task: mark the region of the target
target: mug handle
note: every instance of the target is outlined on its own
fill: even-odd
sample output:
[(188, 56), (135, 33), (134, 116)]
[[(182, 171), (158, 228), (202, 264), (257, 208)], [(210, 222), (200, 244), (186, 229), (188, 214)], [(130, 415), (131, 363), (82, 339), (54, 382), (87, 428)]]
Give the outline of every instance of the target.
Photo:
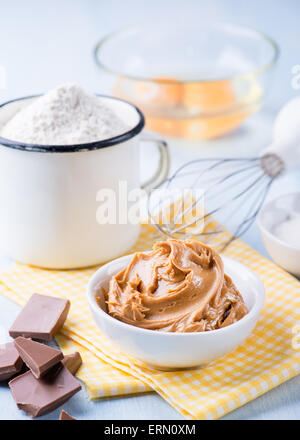
[(150, 142), (155, 143), (158, 149), (160, 156), (157, 169), (152, 177), (147, 180), (141, 184), (141, 188), (145, 190), (148, 193), (153, 189), (160, 185), (168, 176), (170, 165), (170, 158), (168, 146), (167, 142), (162, 138), (151, 132), (147, 131), (143, 131), (140, 136), (141, 142)]

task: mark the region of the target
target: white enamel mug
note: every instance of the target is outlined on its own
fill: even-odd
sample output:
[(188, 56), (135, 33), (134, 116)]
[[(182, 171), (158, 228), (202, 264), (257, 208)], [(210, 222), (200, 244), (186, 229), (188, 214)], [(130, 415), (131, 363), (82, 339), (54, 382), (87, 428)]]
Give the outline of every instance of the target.
[(229, 353), (245, 341), (255, 327), (263, 306), (265, 297), (264, 287), (257, 275), (245, 266), (227, 257), (222, 257), (225, 271), (232, 279), (241, 293), (249, 312), (239, 321), (220, 329), (202, 332), (176, 333), (145, 329), (129, 325), (114, 318), (107, 313), (104, 292), (107, 292), (108, 284), (112, 276), (118, 273), (128, 265), (134, 255), (127, 255), (116, 259), (100, 267), (90, 279), (87, 289), (87, 298), (94, 319), (101, 332), (110, 339), (112, 343), (125, 353), (156, 368), (165, 370), (197, 367), (212, 362)]
[[(143, 187), (148, 190), (161, 182), (168, 174), (169, 155), (166, 143), (161, 139), (154, 138), (141, 132), (144, 126), (144, 116), (135, 106), (119, 99), (98, 95), (99, 99), (112, 108), (129, 128), (127, 132), (113, 138), (92, 143), (67, 146), (56, 146), (34, 145), (17, 142), (0, 137), (0, 248), (8, 255), (19, 262), (47, 268), (66, 269), (84, 267), (99, 264), (121, 255), (132, 247), (138, 238), (140, 226), (129, 222), (122, 224), (118, 221), (114, 224), (99, 224), (96, 217), (98, 205), (97, 195), (103, 187), (118, 193), (119, 181), (126, 182), (128, 191)], [(140, 182), (140, 172), (139, 151), (142, 138), (156, 143), (160, 153), (159, 166), (154, 176), (142, 186)], [(33, 96), (10, 101), (0, 106), (0, 128), (19, 110), (35, 100), (38, 96)], [(116, 215), (118, 220), (118, 203)]]

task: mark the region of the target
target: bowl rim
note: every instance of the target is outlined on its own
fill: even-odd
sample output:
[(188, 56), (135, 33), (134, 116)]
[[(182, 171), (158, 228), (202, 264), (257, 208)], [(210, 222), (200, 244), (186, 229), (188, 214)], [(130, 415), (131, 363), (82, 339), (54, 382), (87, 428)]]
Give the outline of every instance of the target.
[(117, 70), (111, 68), (100, 60), (98, 55), (104, 44), (117, 36), (130, 32), (140, 30), (144, 28), (141, 24), (133, 26), (127, 26), (113, 32), (108, 33), (102, 38), (96, 44), (93, 50), (93, 57), (96, 65), (108, 73), (115, 75), (121, 78), (164, 85), (177, 83), (179, 84), (202, 83), (215, 83), (228, 80), (236, 80), (246, 78), (250, 76), (257, 76), (271, 69), (276, 63), (279, 57), (280, 49), (276, 41), (265, 33), (250, 26), (246, 26), (234, 24), (235, 23), (216, 21), (209, 21), (203, 24), (207, 27), (212, 26), (219, 27), (228, 30), (228, 29), (243, 32), (247, 32), (252, 34), (269, 44), (273, 51), (273, 54), (268, 62), (259, 67), (244, 73), (233, 75), (225, 76), (215, 79), (207, 79), (207, 78), (188, 80), (178, 80), (169, 78), (159, 78), (155, 80), (151, 77), (138, 76), (125, 74)]
[(262, 208), (259, 213), (257, 217), (257, 223), (261, 231), (262, 235), (264, 234), (271, 240), (290, 250), (294, 251), (298, 251), (300, 254), (300, 247), (295, 246), (286, 242), (282, 240), (278, 237), (269, 229), (265, 226), (262, 218), (266, 210), (281, 199), (285, 197), (290, 196), (300, 195), (300, 191), (293, 191), (295, 192), (291, 192), (284, 194), (283, 194), (267, 202)]
[(259, 276), (249, 268), (243, 264), (229, 257), (221, 255), (221, 258), (240, 266), (244, 270), (248, 271), (256, 280), (258, 287), (256, 294), (254, 295), (255, 299), (252, 309), (242, 318), (238, 321), (228, 326), (219, 329), (202, 332), (169, 332), (146, 329), (128, 324), (118, 320), (107, 313), (98, 305), (93, 292), (93, 286), (103, 268), (113, 264), (118, 261), (126, 261), (131, 259), (135, 253), (133, 253), (115, 259), (101, 266), (91, 277), (87, 286), (87, 298), (90, 308), (97, 313), (98, 313), (113, 324), (120, 326), (120, 329), (126, 329), (133, 332), (138, 332), (149, 336), (153, 335), (172, 338), (179, 337), (195, 337), (204, 337), (217, 334), (220, 336), (246, 324), (249, 321), (257, 315), (259, 316), (264, 304), (265, 298), (265, 288)]
[[(141, 132), (145, 125), (145, 119), (143, 114), (139, 108), (133, 104), (123, 99), (108, 95), (95, 93), (96, 97), (117, 101), (120, 101), (125, 104), (126, 104), (136, 111), (139, 118), (138, 123), (127, 131), (116, 136), (98, 141), (95, 141), (87, 143), (64, 145), (53, 145), (26, 143), (12, 140), (12, 139), (5, 138), (0, 135), (0, 146), (8, 147), (14, 149), (30, 152), (51, 153), (65, 153), (84, 152), (93, 151), (117, 145), (129, 140)], [(6, 101), (0, 104), (0, 110), (9, 104), (20, 101), (24, 101), (28, 99), (37, 98), (45, 94), (36, 94), (17, 98)]]

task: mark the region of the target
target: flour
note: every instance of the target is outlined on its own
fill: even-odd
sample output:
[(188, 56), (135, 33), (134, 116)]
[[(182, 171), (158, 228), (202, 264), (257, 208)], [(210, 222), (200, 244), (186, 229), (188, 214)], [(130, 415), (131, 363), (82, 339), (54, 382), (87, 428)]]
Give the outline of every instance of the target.
[(110, 107), (106, 104), (104, 100), (88, 94), (76, 84), (65, 84), (54, 89), (37, 99), (31, 104), (17, 112), (6, 124), (0, 132), (1, 136), (11, 140), (28, 143), (47, 145), (68, 145), (86, 143), (107, 139), (121, 134), (125, 132), (129, 129)]

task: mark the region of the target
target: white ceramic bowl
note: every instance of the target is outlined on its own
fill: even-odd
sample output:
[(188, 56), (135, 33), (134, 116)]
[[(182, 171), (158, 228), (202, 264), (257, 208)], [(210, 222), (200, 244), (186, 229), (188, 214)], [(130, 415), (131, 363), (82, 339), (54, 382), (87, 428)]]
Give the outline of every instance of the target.
[[(132, 254), (115, 260), (99, 268), (89, 281), (87, 294), (89, 305), (96, 323), (102, 332), (121, 350), (127, 354), (159, 369), (173, 369), (194, 367), (206, 364), (215, 360), (230, 352), (243, 342), (253, 329), (257, 321), (264, 302), (265, 293), (263, 285), (257, 275), (243, 265), (223, 256), (225, 272), (231, 277), (243, 296), (248, 309), (249, 313), (239, 321), (225, 328), (207, 332), (189, 333), (169, 333), (143, 329), (123, 323), (107, 314), (102, 288), (107, 289), (110, 278), (124, 268), (131, 260)], [(97, 302), (95, 296), (101, 297), (101, 308)]]
[(258, 216), (258, 224), (264, 245), (274, 262), (289, 272), (299, 277), (300, 275), (300, 248), (287, 243), (278, 238), (273, 232), (276, 226), (287, 219), (292, 214), (300, 215), (300, 192), (283, 195), (267, 203), (261, 210)]

